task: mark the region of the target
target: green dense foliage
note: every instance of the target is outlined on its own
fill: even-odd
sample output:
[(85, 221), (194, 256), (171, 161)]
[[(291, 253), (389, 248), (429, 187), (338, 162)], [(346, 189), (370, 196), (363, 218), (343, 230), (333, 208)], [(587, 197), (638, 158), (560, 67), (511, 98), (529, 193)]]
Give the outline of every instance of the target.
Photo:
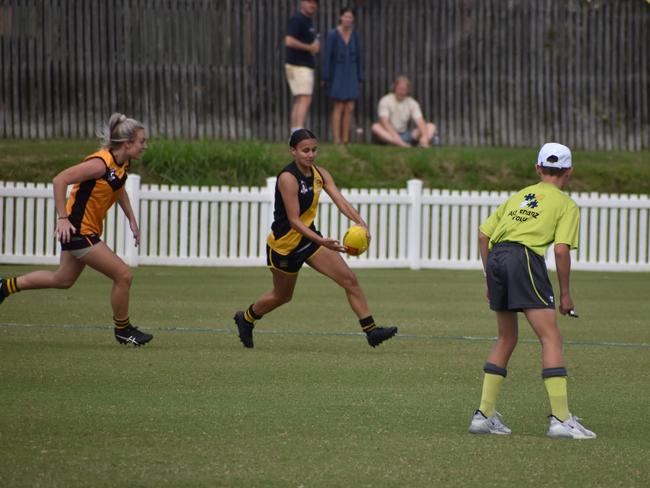
[[(411, 177), (423, 179), (425, 187), (472, 190), (515, 190), (536, 180), (533, 167), (538, 148), (438, 147), (426, 149), (408, 149), (365, 144), (342, 146), (322, 144), (318, 161), (332, 173), (341, 188), (402, 188)], [(135, 162), (133, 171), (142, 175), (144, 183), (196, 185), (260, 186), (265, 184), (265, 178), (276, 174), (292, 158), (285, 143), (202, 141), (185, 141), (153, 139), (141, 162)], [(575, 173), (567, 189), (571, 191), (593, 191), (609, 193), (650, 193), (650, 151), (629, 152), (621, 151), (579, 151), (574, 151)], [(98, 143), (92, 140), (70, 141), (6, 141), (0, 141), (0, 180), (47, 182), (57, 173), (95, 149)]]

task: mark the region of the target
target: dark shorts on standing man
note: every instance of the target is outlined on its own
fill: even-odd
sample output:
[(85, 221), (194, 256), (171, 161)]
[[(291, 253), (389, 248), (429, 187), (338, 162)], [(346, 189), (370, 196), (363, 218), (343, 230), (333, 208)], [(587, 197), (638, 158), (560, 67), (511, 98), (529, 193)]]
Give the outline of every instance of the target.
[(487, 263), (487, 275), (488, 295), (491, 309), (497, 311), (522, 311), (526, 309), (548, 308), (555, 309), (553, 290), (549, 278), (544, 258), (521, 244), (508, 242), (494, 244), (489, 253)]
[(91, 249), (95, 245), (102, 241), (100, 237), (94, 234), (83, 235), (77, 234), (73, 234), (67, 243), (61, 243), (62, 251), (70, 251), (73, 256), (79, 259), (85, 256)]
[(306, 242), (302, 242), (296, 249), (287, 255), (283, 255), (273, 250), (267, 244), (267, 266), (274, 269), (287, 273), (298, 273), (305, 262), (319, 250), (321, 246), (312, 242), (307, 240)]

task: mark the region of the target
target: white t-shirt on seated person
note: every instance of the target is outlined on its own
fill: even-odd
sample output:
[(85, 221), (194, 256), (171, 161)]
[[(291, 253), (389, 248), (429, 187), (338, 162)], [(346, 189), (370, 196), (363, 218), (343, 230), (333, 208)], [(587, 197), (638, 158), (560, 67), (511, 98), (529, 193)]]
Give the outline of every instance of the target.
[(408, 130), (411, 119), (414, 121), (423, 117), (420, 107), (417, 101), (410, 96), (399, 102), (393, 93), (389, 93), (381, 98), (378, 105), (378, 113), (379, 117), (384, 117), (388, 118), (390, 123), (397, 132), (404, 132)]

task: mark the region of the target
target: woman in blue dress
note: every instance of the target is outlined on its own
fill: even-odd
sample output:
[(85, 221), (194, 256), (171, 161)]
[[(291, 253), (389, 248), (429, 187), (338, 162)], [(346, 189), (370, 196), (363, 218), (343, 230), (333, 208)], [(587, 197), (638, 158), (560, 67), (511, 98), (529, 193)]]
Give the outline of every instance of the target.
[(355, 18), (355, 10), (349, 7), (344, 7), (340, 12), (340, 22), (338, 26), (330, 31), (327, 36), (325, 54), (321, 75), (322, 82), (327, 85), (327, 95), (333, 100), (332, 123), (333, 141), (337, 144), (349, 142), (352, 116), (355, 106), (355, 101), (360, 97), (360, 84), (363, 78), (361, 66), (361, 48), (359, 38), (354, 28)]

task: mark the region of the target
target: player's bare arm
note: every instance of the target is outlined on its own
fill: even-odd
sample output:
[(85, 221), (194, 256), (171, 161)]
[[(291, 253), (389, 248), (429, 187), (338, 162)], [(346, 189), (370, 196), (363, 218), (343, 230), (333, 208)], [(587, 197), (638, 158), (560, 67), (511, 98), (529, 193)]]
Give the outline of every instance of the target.
[(488, 252), (490, 237), (483, 233), (484, 232), (479, 231), (478, 241), (479, 247), (479, 251), (481, 259), (483, 266), (483, 270), (485, 274), (487, 267), (487, 262)]
[(77, 229), (69, 222), (66, 207), (66, 194), (68, 185), (99, 178), (105, 173), (106, 167), (103, 161), (98, 158), (94, 158), (66, 169), (57, 175), (53, 180), (53, 189), (54, 197), (58, 218), (55, 232), (55, 236), (64, 243), (69, 242), (71, 235), (75, 233)]
[(560, 289), (560, 300), (559, 309), (560, 313), (564, 315), (573, 310), (574, 306), (570, 292), (570, 273), (571, 263), (570, 250), (568, 244), (556, 244), (554, 247), (557, 273)]
[(371, 240), (371, 235), (366, 222), (352, 205), (345, 199), (336, 185), (332, 177), (327, 170), (320, 168), (319, 169), (324, 180), (324, 184), (323, 188), (330, 197), (340, 211), (342, 213), (356, 224), (364, 228), (366, 232), (366, 236), (369, 244)]
[[(478, 241), (479, 247), (479, 252), (481, 259), (483, 267), (483, 274), (486, 278), (487, 261), (489, 250), (489, 245), (490, 237), (483, 233), (484, 232), (479, 231)], [(486, 282), (485, 292), (485, 296), (486, 300), (489, 300), (487, 284)]]
[(130, 228), (132, 232), (135, 241), (135, 245), (138, 246), (140, 242), (140, 233), (138, 223), (129, 200), (128, 194), (126, 190), (122, 190), (117, 198), (117, 202), (123, 211), (129, 222)]
[(367, 225), (366, 223), (354, 207), (345, 199), (336, 185), (330, 173), (323, 168), (319, 167), (319, 171), (323, 177), (324, 183), (323, 188), (330, 197), (337, 207), (344, 215), (357, 224), (367, 229)]

